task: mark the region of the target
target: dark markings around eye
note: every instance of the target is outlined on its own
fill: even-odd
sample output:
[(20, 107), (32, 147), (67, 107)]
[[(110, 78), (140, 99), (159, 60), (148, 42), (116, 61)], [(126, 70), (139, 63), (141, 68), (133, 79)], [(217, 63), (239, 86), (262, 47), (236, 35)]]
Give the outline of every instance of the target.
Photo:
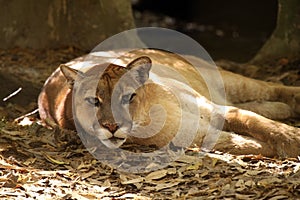
[(122, 98), (121, 103), (123, 104), (127, 104), (131, 103), (136, 95), (136, 93), (132, 93), (132, 94), (123, 95)]
[(86, 100), (85, 101), (94, 106), (98, 106), (96, 107), (100, 106), (100, 100), (96, 97), (88, 97), (84, 99)]

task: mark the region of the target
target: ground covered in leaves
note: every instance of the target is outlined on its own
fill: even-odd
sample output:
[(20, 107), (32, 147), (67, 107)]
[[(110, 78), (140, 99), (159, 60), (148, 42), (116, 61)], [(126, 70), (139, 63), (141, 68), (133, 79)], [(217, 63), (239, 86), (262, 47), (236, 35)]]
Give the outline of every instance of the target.
[[(27, 92), (30, 88), (23, 88), (21, 83), (26, 83), (35, 88), (40, 88), (45, 80), (58, 65), (84, 53), (71, 47), (66, 49), (39, 51), (19, 49), (0, 51), (0, 74), (17, 78), (19, 82), (13, 86), (7, 85), (7, 88), (14, 88), (1, 99), (21, 88), (18, 94), (1, 102), (0, 113), (0, 199), (7, 199), (274, 199), (287, 199), (300, 197), (300, 161), (296, 159), (274, 159), (251, 155), (243, 156), (234, 156), (217, 152), (208, 153), (204, 155), (196, 149), (189, 149), (184, 156), (160, 170), (142, 174), (132, 174), (119, 171), (94, 159), (85, 148), (75, 132), (60, 129), (56, 127), (48, 129), (39, 125), (38, 114), (25, 115), (37, 109), (36, 100), (37, 92), (33, 94)], [(271, 66), (259, 67), (251, 65), (240, 65), (226, 61), (219, 61), (221, 67), (253, 77), (293, 85), (300, 85), (299, 73), (300, 69), (299, 61), (291, 63), (284, 59)], [(299, 120), (287, 122), (299, 127)], [(2, 81), (1, 87), (6, 87)], [(24, 100), (18, 104), (19, 99)], [(8, 79), (6, 83), (11, 84)]]

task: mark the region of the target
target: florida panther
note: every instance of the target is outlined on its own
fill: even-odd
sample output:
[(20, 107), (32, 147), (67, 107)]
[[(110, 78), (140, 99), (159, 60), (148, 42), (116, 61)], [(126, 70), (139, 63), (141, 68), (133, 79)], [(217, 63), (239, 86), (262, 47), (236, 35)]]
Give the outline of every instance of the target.
[[(224, 127), (215, 127), (218, 138), (214, 146), (215, 150), (237, 154), (261, 154), (265, 156), (295, 157), (300, 154), (300, 129), (280, 122), (274, 121), (300, 116), (300, 87), (293, 87), (252, 79), (220, 69), (219, 71), (224, 83), (224, 87), (226, 94), (226, 100), (220, 93), (222, 88), (209, 88), (204, 80), (190, 63), (178, 55), (163, 51), (151, 49), (142, 49), (124, 54), (120, 53), (121, 57), (110, 64), (104, 64), (109, 58), (94, 55), (92, 62), (85, 62), (87, 56), (62, 65), (48, 78), (38, 99), (40, 118), (45, 121), (46, 119), (54, 121), (63, 128), (75, 129), (74, 120), (78, 122), (85, 132), (95, 136), (108, 146), (114, 148), (121, 146), (126, 142), (147, 145), (163, 146), (169, 143), (177, 132), (181, 124), (197, 127), (197, 133), (192, 143), (201, 146), (206, 135), (209, 126), (214, 126), (211, 122), (213, 113), (217, 113), (217, 117), (224, 121)], [(181, 119), (182, 113), (182, 101), (191, 101), (191, 98), (196, 101), (199, 115), (198, 124), (191, 124), (190, 118)], [(200, 59), (192, 57), (198, 62), (200, 68), (209, 74), (212, 69), (208, 63)], [(170, 89), (161, 85), (166, 82), (170, 85), (176, 85), (176, 91), (183, 95), (183, 99), (178, 99)], [(189, 83), (183, 83), (177, 80), (176, 77), (166, 78), (163, 74), (170, 74), (171, 71), (175, 71)], [(180, 146), (182, 141), (190, 137), (187, 130), (180, 138), (176, 145)], [(86, 63), (90, 66), (83, 71), (75, 69), (78, 64)], [(76, 90), (78, 98), (71, 98), (75, 90), (74, 84), (76, 80)], [(113, 108), (117, 108), (117, 115), (113, 113)], [(215, 98), (211, 99), (211, 93), (215, 93)], [(73, 113), (72, 106), (76, 107)], [(95, 118), (90, 114), (94, 112)]]

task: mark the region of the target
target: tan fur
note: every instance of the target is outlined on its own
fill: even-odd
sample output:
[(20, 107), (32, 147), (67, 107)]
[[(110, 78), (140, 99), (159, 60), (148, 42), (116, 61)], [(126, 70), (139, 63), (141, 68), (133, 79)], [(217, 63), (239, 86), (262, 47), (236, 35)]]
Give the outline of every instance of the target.
[[(261, 154), (268, 156), (294, 157), (300, 155), (300, 129), (272, 120), (273, 119), (285, 119), (291, 117), (299, 117), (300, 111), (300, 87), (290, 87), (248, 78), (220, 69), (219, 71), (223, 81), (226, 93), (226, 100), (222, 95), (222, 84), (218, 84), (214, 87), (208, 87), (207, 82), (214, 83), (216, 77), (208, 77), (216, 71), (210, 64), (192, 56), (185, 57), (191, 61), (195, 61), (200, 70), (201, 74), (186, 60), (177, 55), (157, 50), (139, 50), (123, 54), (118, 60), (119, 64), (102, 64), (90, 67), (84, 74), (69, 69), (73, 65), (68, 63), (57, 70), (47, 81), (39, 97), (39, 105), (40, 115), (43, 120), (48, 119), (52, 120), (64, 128), (74, 129), (74, 125), (72, 109), (72, 100), (73, 87), (72, 76), (78, 73), (76, 93), (76, 97), (73, 101), (76, 107), (74, 116), (86, 132), (102, 139), (107, 146), (115, 148), (127, 142), (149, 145), (166, 146), (171, 140), (177, 146), (185, 146), (188, 139), (192, 137), (188, 130), (176, 138), (181, 122), (189, 127), (197, 127), (197, 133), (193, 143), (208, 149), (213, 145), (213, 149), (236, 154)], [(202, 103), (195, 109), (191, 109), (187, 116), (192, 117), (198, 113), (200, 117), (195, 124), (191, 124), (191, 118), (182, 118), (182, 99), (178, 99), (172, 89), (181, 94), (185, 94), (183, 101), (188, 101), (188, 97)], [(122, 97), (128, 97), (128, 94), (133, 97), (128, 105), (122, 104), (119, 109), (120, 116), (114, 116), (111, 106), (119, 105)], [(143, 79), (135, 80), (137, 74), (147, 73), (148, 68), (152, 61), (150, 77), (145, 83)], [(95, 97), (99, 102), (99, 106), (91, 106), (89, 97)], [(215, 119), (224, 120), (224, 128), (213, 124)], [(211, 136), (219, 136), (216, 142)], [(212, 127), (213, 131), (209, 134), (208, 127)], [(127, 105), (129, 113), (125, 113)], [(209, 78), (204, 80), (201, 75)], [(98, 74), (102, 73), (106, 69), (100, 78)], [(171, 87), (161, 87), (165, 84)]]

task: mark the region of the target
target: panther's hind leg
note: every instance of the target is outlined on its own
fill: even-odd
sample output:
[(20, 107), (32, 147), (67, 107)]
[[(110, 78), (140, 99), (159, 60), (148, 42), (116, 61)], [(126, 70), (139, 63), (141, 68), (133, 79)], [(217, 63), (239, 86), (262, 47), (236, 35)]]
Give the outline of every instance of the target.
[(230, 103), (237, 104), (256, 101), (258, 102), (267, 101), (276, 101), (278, 98), (277, 90), (275, 86), (276, 84), (250, 78), (242, 76), (243, 75), (236, 74), (226, 71), (221, 71), (222, 76), (224, 83), (225, 90), (227, 99)]
[[(283, 119), (288, 117), (281, 117), (278, 115), (272, 116), (268, 113), (267, 109), (272, 107), (276, 110), (280, 110), (280, 108), (284, 108), (288, 110), (283, 115), (290, 117), (300, 117), (300, 87), (291, 86), (287, 86), (274, 83), (257, 80), (245, 77), (241, 75), (236, 74), (226, 71), (221, 71), (224, 83), (226, 95), (227, 100), (234, 105), (238, 107), (256, 112), (268, 117), (275, 119)], [(288, 114), (291, 110), (292, 112), (291, 116), (288, 116)], [(259, 104), (263, 104), (260, 107)], [(252, 104), (253, 108), (250, 108)], [(289, 107), (285, 106), (288, 105)]]
[(294, 112), (296, 116), (296, 117), (300, 117), (300, 87), (289, 86), (285, 86), (281, 85), (276, 87), (276, 92), (278, 95), (278, 100), (281, 100), (279, 101), (284, 102), (289, 105)]

